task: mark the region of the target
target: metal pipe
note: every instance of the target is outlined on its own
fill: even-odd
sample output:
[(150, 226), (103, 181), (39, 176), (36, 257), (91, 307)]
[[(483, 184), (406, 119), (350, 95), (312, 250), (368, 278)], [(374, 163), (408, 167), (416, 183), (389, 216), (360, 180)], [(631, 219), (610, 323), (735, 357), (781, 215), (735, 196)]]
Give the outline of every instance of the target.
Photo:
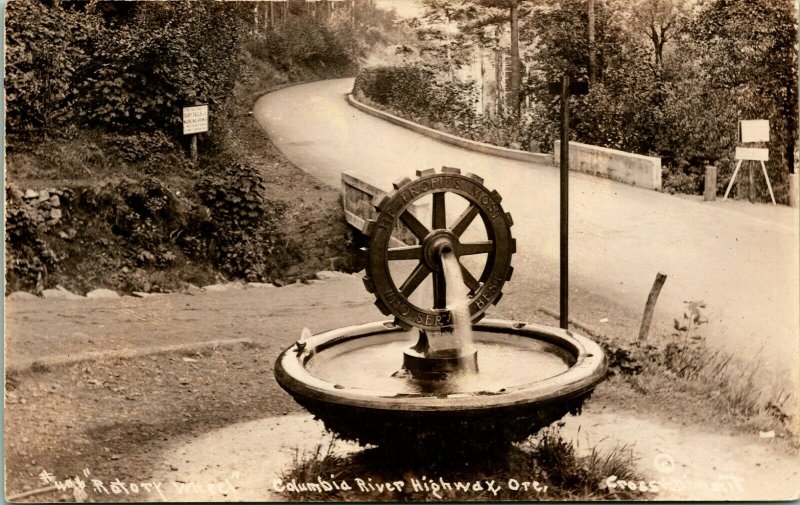
[(568, 313), (568, 255), (569, 183), (568, 179), (569, 167), (569, 76), (563, 75), (561, 85), (561, 133), (560, 156), (560, 328), (568, 329), (569, 318)]

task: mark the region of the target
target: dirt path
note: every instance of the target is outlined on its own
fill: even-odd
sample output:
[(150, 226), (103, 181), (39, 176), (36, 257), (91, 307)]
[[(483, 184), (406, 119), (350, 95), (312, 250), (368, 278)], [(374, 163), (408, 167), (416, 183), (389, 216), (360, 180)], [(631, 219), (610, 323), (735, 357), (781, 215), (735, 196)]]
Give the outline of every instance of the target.
[(727, 435), (700, 426), (678, 424), (613, 408), (598, 409), (597, 404), (590, 403), (581, 415), (567, 417), (561, 432), (588, 452), (595, 448), (601, 450), (628, 446), (637, 460), (637, 468), (646, 478), (646, 490), (639, 489), (642, 499), (668, 500), (672, 501), (685, 500), (741, 501), (746, 500), (796, 500), (800, 495), (800, 460), (797, 453), (792, 454), (774, 446), (774, 439), (760, 439), (751, 435)]
[[(372, 304), (374, 299), (365, 291), (360, 277), (342, 274), (339, 279), (310, 285), (296, 284), (285, 287), (231, 288), (224, 292), (193, 292), (137, 298), (64, 300), (6, 300), (5, 366), (13, 368), (54, 357), (77, 357), (97, 352), (121, 351), (234, 338), (247, 338), (257, 342), (285, 341), (299, 336), (304, 326), (317, 333), (335, 327), (384, 318)], [(344, 301), (339, 294), (345, 289), (349, 297)]]
[[(798, 459), (775, 458), (775, 448), (767, 441), (714, 433), (694, 426), (676, 426), (657, 420), (633, 416), (621, 410), (601, 409), (591, 402), (583, 414), (566, 418), (561, 433), (565, 439), (575, 441), (580, 451), (588, 454), (594, 447), (601, 452), (626, 445), (638, 460), (637, 468), (645, 478), (643, 489), (637, 480), (640, 498), (650, 500), (792, 500), (798, 498)], [(299, 456), (310, 455), (320, 446), (326, 451), (331, 446), (334, 454), (342, 455), (360, 450), (357, 446), (332, 439), (319, 422), (306, 415), (294, 415), (233, 425), (171, 447), (161, 455), (159, 479), (166, 483), (167, 499), (179, 501), (283, 501), (287, 495), (277, 492), (285, 483), (281, 477)], [(611, 486), (622, 484), (609, 474), (607, 481)], [(414, 476), (398, 475), (398, 481)], [(522, 482), (526, 475), (513, 476)]]
[(155, 478), (165, 482), (166, 497), (170, 501), (282, 501), (287, 499), (276, 491), (275, 483), (297, 458), (313, 453), (319, 447), (335, 447), (335, 454), (342, 455), (359, 450), (359, 446), (340, 441), (334, 442), (332, 436), (324, 430), (323, 424), (307, 414), (294, 414), (233, 425), (209, 433), (185, 443), (175, 444), (161, 454)]

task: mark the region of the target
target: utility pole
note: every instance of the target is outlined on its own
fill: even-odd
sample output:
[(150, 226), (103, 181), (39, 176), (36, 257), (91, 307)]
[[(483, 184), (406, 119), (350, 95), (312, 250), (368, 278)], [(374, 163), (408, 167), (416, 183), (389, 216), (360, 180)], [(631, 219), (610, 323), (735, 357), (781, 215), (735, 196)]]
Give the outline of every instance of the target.
[(596, 77), (596, 58), (595, 35), (595, 0), (588, 0), (588, 31), (589, 53), (589, 83), (594, 84)]

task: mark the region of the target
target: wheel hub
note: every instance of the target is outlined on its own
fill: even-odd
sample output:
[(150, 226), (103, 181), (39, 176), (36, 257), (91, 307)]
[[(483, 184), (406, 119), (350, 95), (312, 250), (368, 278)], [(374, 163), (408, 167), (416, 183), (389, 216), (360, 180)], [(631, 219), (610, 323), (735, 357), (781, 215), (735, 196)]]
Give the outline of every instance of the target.
[(459, 242), (457, 237), (448, 229), (438, 229), (432, 231), (423, 241), (423, 256), (426, 265), (430, 270), (439, 272), (442, 268), (441, 258), (444, 252), (453, 251), (458, 257), (458, 248)]

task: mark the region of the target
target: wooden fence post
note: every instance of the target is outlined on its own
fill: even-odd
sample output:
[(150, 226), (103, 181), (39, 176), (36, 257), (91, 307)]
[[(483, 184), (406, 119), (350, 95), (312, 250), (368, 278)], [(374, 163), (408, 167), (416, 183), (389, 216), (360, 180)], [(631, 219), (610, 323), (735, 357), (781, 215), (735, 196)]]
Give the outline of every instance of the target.
[(704, 201), (716, 201), (717, 185), (717, 167), (714, 165), (706, 165), (705, 169), (704, 192)]
[(642, 342), (647, 340), (654, 310), (660, 291), (664, 284), (667, 276), (660, 272), (657, 275), (648, 297), (646, 304), (638, 340)]
[(198, 153), (198, 149), (197, 134), (192, 134), (190, 141), (190, 158), (193, 164), (197, 165)]

